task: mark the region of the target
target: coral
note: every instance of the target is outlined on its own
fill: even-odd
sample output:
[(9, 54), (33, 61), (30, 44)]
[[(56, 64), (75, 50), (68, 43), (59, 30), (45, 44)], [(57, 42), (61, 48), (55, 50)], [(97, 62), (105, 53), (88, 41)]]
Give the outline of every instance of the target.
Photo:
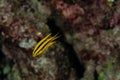
[[(96, 1), (88, 0), (80, 0), (82, 1), (75, 0), (72, 3), (72, 0), (69, 0), (68, 2), (64, 0), (60, 0), (56, 1), (53, 0), (49, 1), (48, 1), (50, 5), (54, 12), (55, 11), (57, 12), (53, 14), (57, 16), (54, 18), (52, 14), (52, 20), (53, 18), (56, 22), (57, 27), (59, 27), (64, 33), (66, 39), (73, 47), (78, 57), (84, 64), (86, 68), (90, 66), (86, 64), (88, 64), (92, 59), (94, 65), (91, 65), (91, 67), (93, 67), (97, 69), (97, 67), (102, 67), (102, 69), (104, 69), (103, 73), (108, 70), (104, 66), (111, 62), (115, 65), (113, 66), (118, 65), (113, 63), (117, 61), (118, 58), (116, 57), (119, 56), (119, 50), (115, 48), (119, 48), (120, 44), (119, 39), (120, 37), (119, 32), (120, 34), (119, 17), (119, 8), (120, 10), (118, 3), (119, 5), (119, 0), (113, 1), (111, 3), (107, 0), (98, 0), (100, 1), (94, 0)], [(108, 75), (110, 75), (113, 77), (108, 78), (112, 80), (115, 79), (117, 80), (114, 75), (108, 72)], [(100, 71), (102, 70), (97, 70), (98, 76)], [(87, 75), (84, 75), (86, 78), (88, 80)], [(91, 72), (91, 75), (95, 73), (93, 72), (95, 71)], [(85, 72), (86, 74), (87, 72), (87, 68)], [(107, 76), (106, 75), (106, 80), (107, 80)], [(113, 68), (109, 69), (112, 70), (112, 69)], [(65, 27), (60, 27), (63, 26)], [(77, 12), (76, 10), (77, 8)], [(60, 22), (61, 20), (61, 24)], [(74, 23), (75, 21), (75, 25)], [(115, 67), (114, 69), (116, 69)], [(119, 70), (118, 68), (117, 70)], [(88, 72), (90, 72), (89, 70)], [(89, 75), (88, 77), (90, 77)], [(56, 18), (57, 17), (59, 18)]]
[[(0, 59), (0, 79), (3, 80), (61, 80), (92, 80), (96, 79), (101, 80), (119, 80), (120, 64), (119, 62), (120, 58), (119, 51), (120, 53), (120, 22), (119, 24), (120, 16), (120, 0), (63, 0), (0, 0)], [(44, 54), (39, 56), (35, 58), (32, 57), (32, 52), (34, 47), (36, 43), (45, 37), (50, 32), (54, 34), (58, 33), (62, 36), (58, 40), (55, 45), (51, 46)], [(85, 71), (83, 70), (85, 67)]]
[[(24, 80), (22, 79), (31, 80), (57, 80), (68, 79), (70, 74), (73, 79), (77, 78), (76, 77), (76, 75), (71, 75), (72, 74), (74, 74), (74, 69), (70, 66), (70, 62), (68, 60), (66, 56), (66, 52), (63, 46), (59, 43), (47, 50), (43, 56), (39, 56), (35, 58), (32, 57), (32, 54), (33, 48), (37, 42), (47, 35), (50, 31), (49, 27), (46, 23), (46, 20), (49, 15), (50, 15), (50, 11), (49, 7), (44, 6), (42, 3), (36, 0), (32, 0), (28, 1), (22, 0), (17, 1), (15, 0), (5, 0), (7, 1), (2, 0), (0, 4), (0, 36), (2, 36), (2, 42), (3, 40), (2, 46), (2, 50), (1, 50), (5, 56), (4, 61), (7, 58), (13, 62), (13, 64), (9, 65), (4, 65), (1, 67), (0, 68), (4, 70), (0, 72), (6, 77), (1, 77), (2, 80)], [(2, 63), (0, 62), (0, 64), (4, 64)]]

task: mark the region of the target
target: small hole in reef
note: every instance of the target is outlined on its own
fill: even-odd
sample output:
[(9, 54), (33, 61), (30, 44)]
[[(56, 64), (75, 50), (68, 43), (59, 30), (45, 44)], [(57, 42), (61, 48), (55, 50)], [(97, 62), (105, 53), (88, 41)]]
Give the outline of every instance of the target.
[(31, 7), (31, 12), (35, 13), (34, 12), (36, 11), (32, 8)]
[(42, 0), (37, 0), (40, 1)]

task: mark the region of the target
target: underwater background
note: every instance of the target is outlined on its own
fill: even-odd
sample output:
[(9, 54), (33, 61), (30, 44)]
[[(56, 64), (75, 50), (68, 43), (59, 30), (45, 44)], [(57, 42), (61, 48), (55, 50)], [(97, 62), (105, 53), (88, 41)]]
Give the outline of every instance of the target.
[[(0, 0), (0, 80), (120, 80), (120, 0)], [(49, 47), (40, 55), (33, 57), (32, 53), (36, 44), (41, 40), (45, 38), (50, 32), (52, 36), (58, 34), (60, 36), (53, 45)]]

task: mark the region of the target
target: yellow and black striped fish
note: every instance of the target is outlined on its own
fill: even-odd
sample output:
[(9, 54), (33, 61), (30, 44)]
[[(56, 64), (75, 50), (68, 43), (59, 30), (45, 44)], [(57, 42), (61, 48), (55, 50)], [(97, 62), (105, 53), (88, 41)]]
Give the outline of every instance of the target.
[(54, 44), (56, 39), (60, 37), (60, 35), (59, 37), (57, 33), (55, 36), (51, 37), (51, 34), (48, 34), (48, 35), (36, 44), (33, 51), (32, 56), (35, 57), (45, 52), (50, 46)]

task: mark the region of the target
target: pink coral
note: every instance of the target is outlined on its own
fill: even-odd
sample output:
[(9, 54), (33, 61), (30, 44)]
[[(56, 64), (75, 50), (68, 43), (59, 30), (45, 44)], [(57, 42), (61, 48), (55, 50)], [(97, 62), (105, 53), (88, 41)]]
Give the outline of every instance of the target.
[(76, 24), (80, 22), (81, 18), (79, 17), (82, 16), (84, 13), (83, 7), (82, 9), (81, 6), (77, 4), (75, 4), (71, 5), (66, 3), (62, 1), (60, 1), (56, 3), (56, 9), (62, 12), (63, 18), (65, 20), (69, 21), (71, 23), (72, 21), (72, 24)]

